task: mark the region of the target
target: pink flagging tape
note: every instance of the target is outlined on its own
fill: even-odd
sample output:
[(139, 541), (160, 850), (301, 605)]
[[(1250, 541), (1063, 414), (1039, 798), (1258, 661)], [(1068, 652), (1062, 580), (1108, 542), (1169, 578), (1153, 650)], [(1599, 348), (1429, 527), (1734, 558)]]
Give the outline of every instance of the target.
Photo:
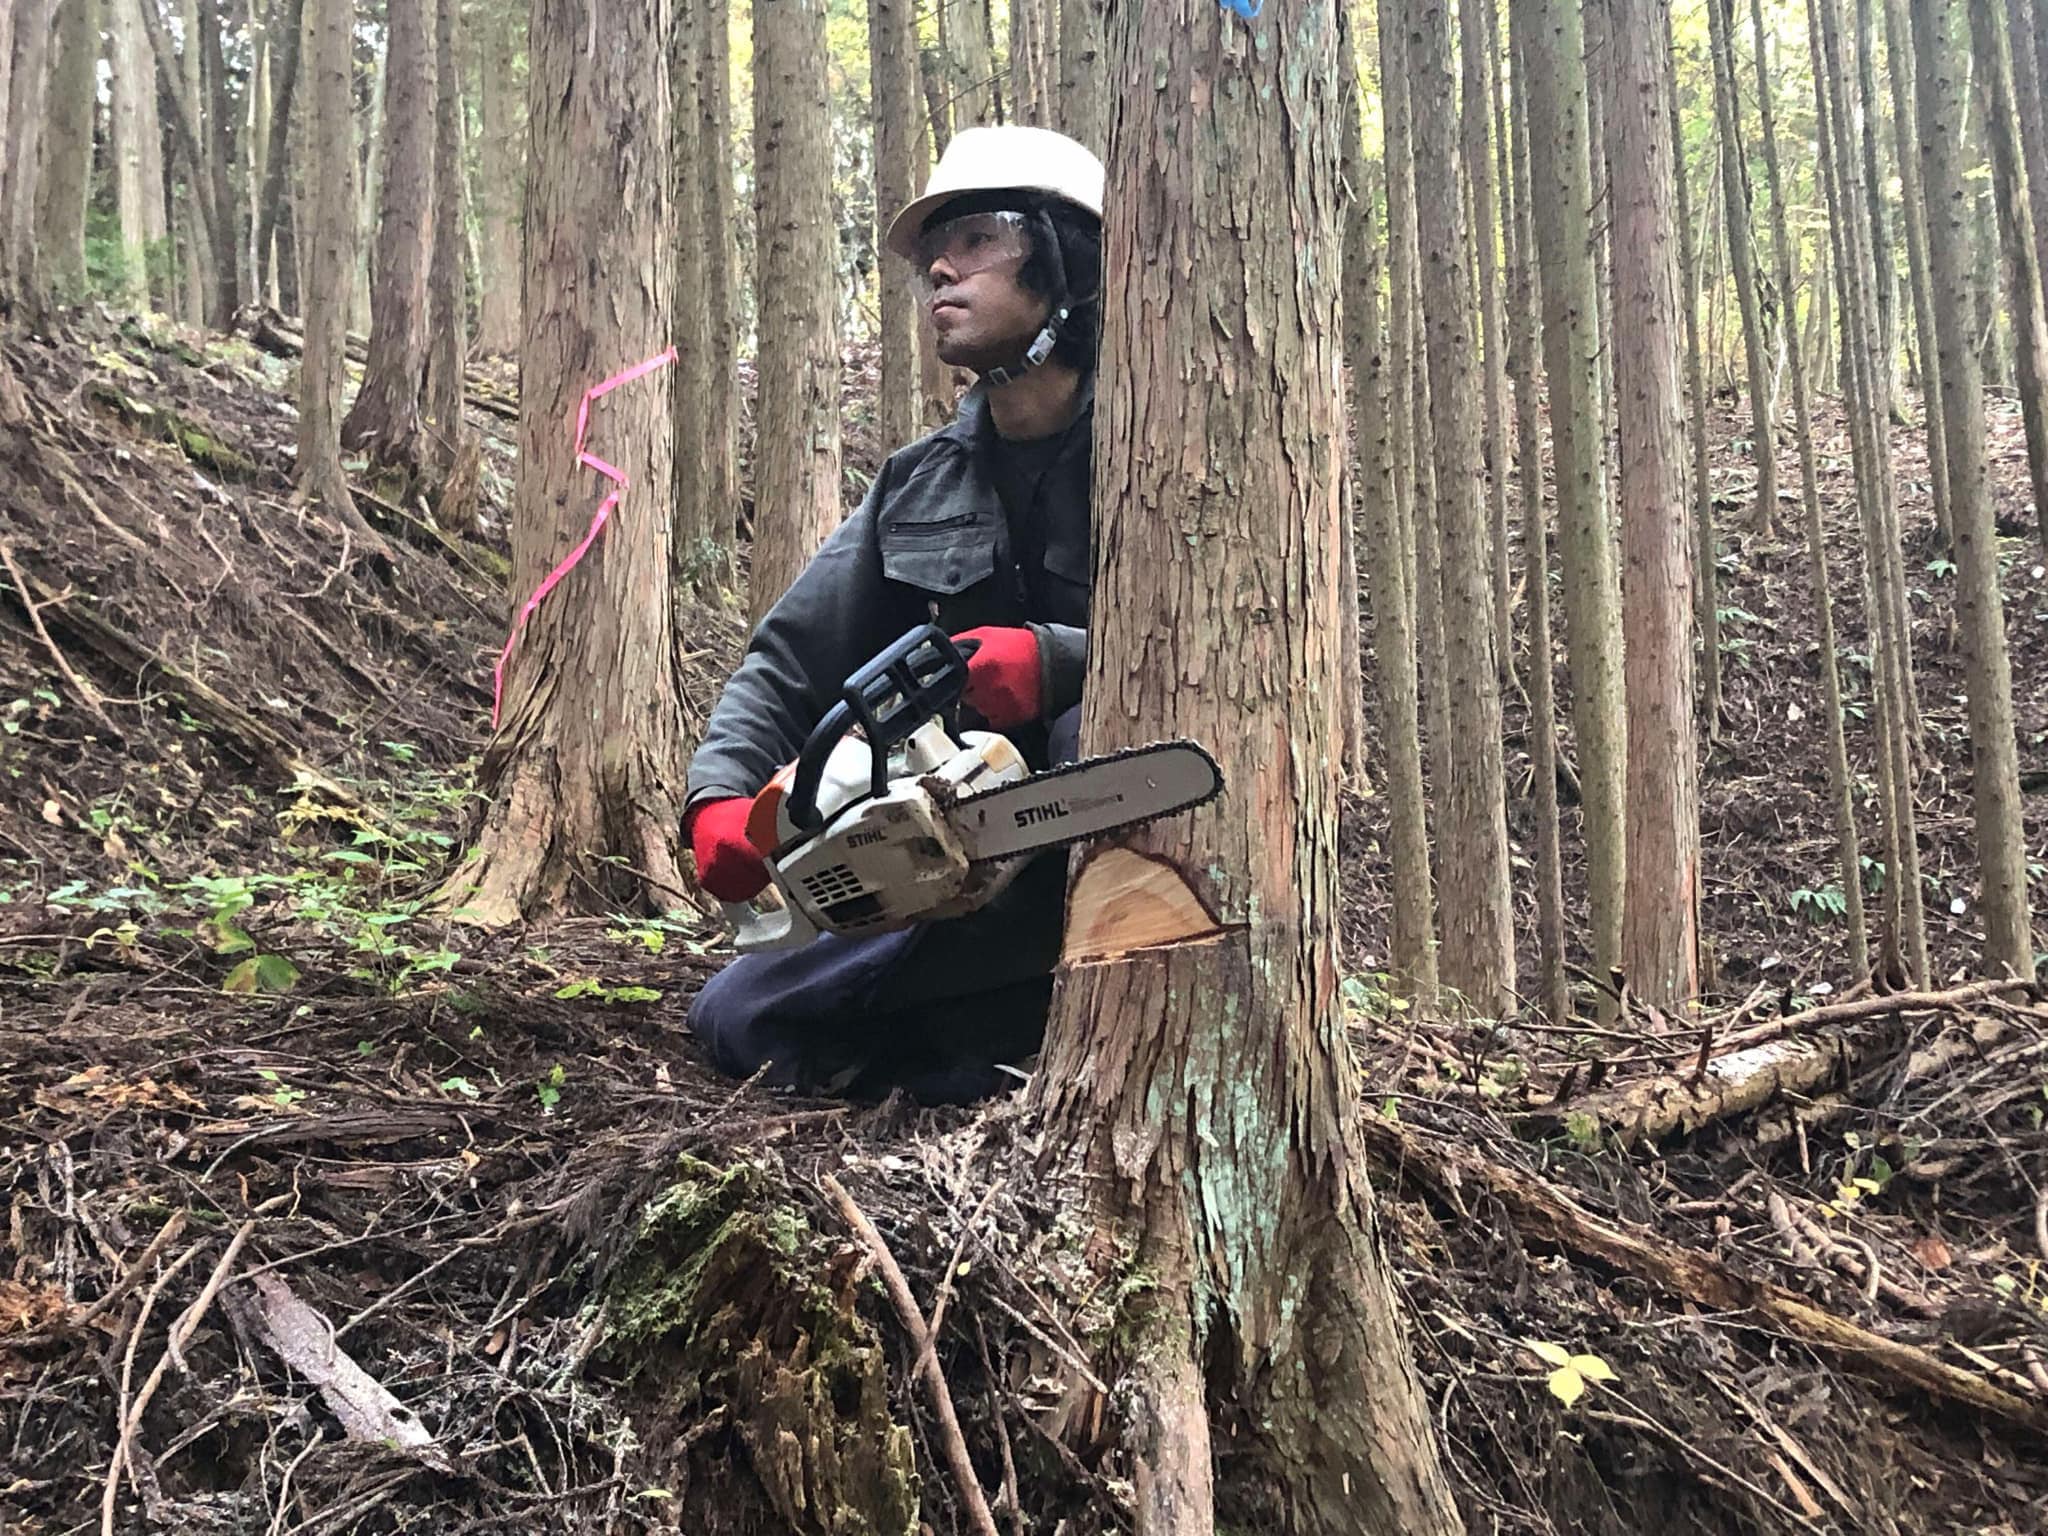
[(624, 471), (584, 450), (592, 403), (615, 389), (675, 362), (677, 353), (673, 345), (662, 352), (612, 376), (585, 392), (578, 405), (574, 429), (574, 451), (578, 462), (614, 482), (614, 488), (600, 503), (581, 542), (554, 568), (523, 603), (494, 667), (492, 725), (495, 732), (500, 722), (505, 667), (519, 636), (542, 601), (576, 566), (596, 542), (630, 482)]

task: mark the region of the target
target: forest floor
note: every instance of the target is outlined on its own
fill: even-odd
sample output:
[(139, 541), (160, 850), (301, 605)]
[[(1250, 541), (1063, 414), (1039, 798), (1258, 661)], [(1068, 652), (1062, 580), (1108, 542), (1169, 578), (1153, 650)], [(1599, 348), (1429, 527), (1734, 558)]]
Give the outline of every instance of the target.
[[(952, 1290), (937, 1351), (978, 1473), (1009, 1531), (1085, 1533), (1126, 1528), (1129, 1491), (1089, 1369), (1118, 1320), (1078, 1279), (1079, 1213), (1002, 1169), (1031, 1154), (1033, 1127), (1016, 1105), (947, 1112), (802, 1100), (714, 1078), (681, 1025), (689, 995), (724, 956), (708, 918), (621, 914), (491, 937), (431, 917), (423, 898), (464, 846), (506, 608), (503, 510), (514, 460), (506, 378), (478, 373), (473, 407), (488, 448), (476, 522), (439, 529), (421, 509), (365, 500), (394, 558), (342, 564), (337, 530), (291, 498), (291, 366), (245, 342), (84, 315), (63, 343), (8, 342), (34, 416), (0, 440), (0, 1173), (10, 1204), (0, 1291), (0, 1531), (782, 1531), (965, 1528), (929, 1403), (910, 1386), (917, 1349), (882, 1301), (825, 1175), (877, 1223), (925, 1306)], [(1473, 1532), (2034, 1532), (2048, 1527), (2048, 1010), (2030, 989), (1883, 1002), (1845, 968), (1807, 567), (1788, 500), (1776, 540), (1737, 535), (1754, 477), (1733, 411), (1715, 409), (1727, 682), (1721, 730), (1704, 770), (1705, 908), (1717, 992), (1704, 1023), (1629, 1008), (1611, 1023), (1459, 1030), (1393, 1007), (1377, 985), (1386, 871), (1375, 798), (1346, 799), (1347, 1012), (1372, 1102), (1362, 1123), (1420, 1368)], [(1932, 551), (1916, 433), (1895, 433), (1928, 751), (1918, 801), (1936, 988), (1970, 977), (1975, 950), (1967, 743), (1946, 571)], [(2002, 546), (2023, 770), (2048, 767), (2048, 574), (2026, 521)], [(1836, 572), (1858, 569), (1846, 441), (1831, 416), (1824, 475)], [(1856, 761), (1870, 773), (1860, 598), (1837, 574)], [(687, 622), (688, 683), (708, 698), (741, 638), (727, 614)], [(1739, 1047), (1798, 1091), (1738, 1105), (1721, 1091)], [(2023, 504), (2018, 415), (1993, 409), (2005, 506)], [(1527, 850), (1527, 750), (1511, 733), (1517, 862)], [(850, 493), (879, 457), (859, 405), (850, 413)], [(1689, 1123), (1654, 1146), (1639, 1127), (1679, 1103)], [(2048, 804), (2031, 794), (2030, 849), (2042, 853)]]

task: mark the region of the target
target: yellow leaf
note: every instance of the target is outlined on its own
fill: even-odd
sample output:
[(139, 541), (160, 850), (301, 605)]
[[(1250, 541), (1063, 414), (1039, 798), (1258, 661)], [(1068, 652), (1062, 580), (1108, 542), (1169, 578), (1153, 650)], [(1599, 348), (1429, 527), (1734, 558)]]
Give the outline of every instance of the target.
[(1524, 1340), (1524, 1345), (1547, 1364), (1560, 1368), (1568, 1368), (1572, 1360), (1570, 1352), (1557, 1344), (1534, 1340)]
[(1610, 1366), (1600, 1357), (1587, 1354), (1573, 1355), (1569, 1361), (1569, 1367), (1589, 1381), (1608, 1383), (1619, 1379)]
[(1586, 1383), (1580, 1374), (1569, 1366), (1563, 1366), (1550, 1373), (1546, 1383), (1550, 1392), (1569, 1408), (1586, 1392)]

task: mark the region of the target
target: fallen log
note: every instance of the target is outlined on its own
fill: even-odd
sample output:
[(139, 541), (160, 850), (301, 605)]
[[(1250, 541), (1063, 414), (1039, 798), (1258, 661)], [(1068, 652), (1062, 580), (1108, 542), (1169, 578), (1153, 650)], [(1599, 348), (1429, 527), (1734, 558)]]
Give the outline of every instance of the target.
[[(303, 353), (303, 336), (290, 327), (290, 320), (274, 311), (266, 309), (255, 314), (250, 323), (250, 339), (257, 348), (274, 356), (296, 359)], [(471, 384), (465, 375), (465, 403), (473, 408), (506, 421), (518, 422), (519, 409), (516, 397), (508, 399), (493, 393), (486, 393)], [(351, 333), (346, 339), (345, 356), (349, 362), (363, 363), (367, 356), (367, 342)]]
[(1395, 1177), (1413, 1174), (1455, 1210), (1466, 1208), (1465, 1190), (1482, 1189), (1495, 1197), (1521, 1232), (1643, 1281), (1671, 1297), (1715, 1312), (1746, 1312), (1795, 1341), (1838, 1360), (1890, 1390), (1906, 1383), (2048, 1439), (2048, 1403), (2027, 1401), (1916, 1346), (1869, 1331), (1776, 1284), (1744, 1274), (1714, 1256), (1590, 1213), (1537, 1177), (1495, 1164), (1463, 1147), (1436, 1142), (1375, 1114), (1364, 1114), (1359, 1123), (1368, 1151)]
[[(1873, 1033), (1837, 1027), (1917, 1013), (1954, 1012), (2006, 992), (2032, 990), (2032, 984), (2015, 978), (1975, 983), (1941, 992), (1900, 993), (1822, 1006), (1732, 1036), (1701, 1070), (1688, 1068), (1580, 1096), (1569, 1103), (1542, 1107), (1522, 1117), (1522, 1125), (1539, 1132), (1555, 1129), (1568, 1114), (1590, 1116), (1605, 1130), (1629, 1142), (1693, 1133), (1713, 1122), (1756, 1109), (1787, 1093), (1810, 1093), (1856, 1067), (1884, 1043)], [(1999, 1020), (1991, 1036), (2002, 1037), (2008, 1027)]]

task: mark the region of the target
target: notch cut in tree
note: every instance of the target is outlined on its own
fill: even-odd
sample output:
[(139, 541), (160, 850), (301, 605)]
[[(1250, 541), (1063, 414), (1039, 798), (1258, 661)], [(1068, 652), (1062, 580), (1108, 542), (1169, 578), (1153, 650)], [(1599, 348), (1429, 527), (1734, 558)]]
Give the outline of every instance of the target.
[[(1104, 254), (1105, 325), (1096, 409), (1096, 570), (1082, 746), (1094, 752), (1184, 733), (1215, 749), (1227, 787), (1216, 806), (1141, 828), (1132, 844), (1195, 894), (1223, 931), (1063, 966), (1034, 1103), (1050, 1146), (1087, 1176), (1105, 1263), (1136, 1246), (1119, 1366), (1140, 1536), (1206, 1536), (1220, 1520), (1267, 1533), (1460, 1530), (1401, 1324), (1354, 1138), (1359, 1091), (1336, 1007), (1338, 644), (1338, 591), (1343, 433), (1338, 283), (1299, 277), (1339, 271), (1337, 26), (1330, 0), (1309, 0), (1248, 26), (1220, 8), (1119, 7), (1110, 13), (1110, 68), (1158, 81), (1113, 101)], [(1211, 1441), (1231, 1445), (1227, 1478), (1217, 1479)]]
[[(574, 905), (612, 911), (622, 901), (671, 908), (684, 899), (674, 856), (687, 747), (669, 586), (671, 445), (663, 374), (619, 386), (590, 411), (590, 447), (628, 480), (605, 533), (527, 620), (505, 670), (503, 722), (480, 763), (479, 783), (492, 798), (474, 857), (442, 889), (443, 902), (483, 923), (503, 923)], [(569, 430), (585, 392), (665, 341), (670, 333), (667, 0), (636, 0), (595, 10), (595, 0), (539, 0), (533, 9), (520, 430), (521, 474), (511, 523), (514, 601), (523, 601), (582, 536), (605, 483), (578, 460)], [(593, 56), (583, 42), (601, 20), (610, 46)]]

